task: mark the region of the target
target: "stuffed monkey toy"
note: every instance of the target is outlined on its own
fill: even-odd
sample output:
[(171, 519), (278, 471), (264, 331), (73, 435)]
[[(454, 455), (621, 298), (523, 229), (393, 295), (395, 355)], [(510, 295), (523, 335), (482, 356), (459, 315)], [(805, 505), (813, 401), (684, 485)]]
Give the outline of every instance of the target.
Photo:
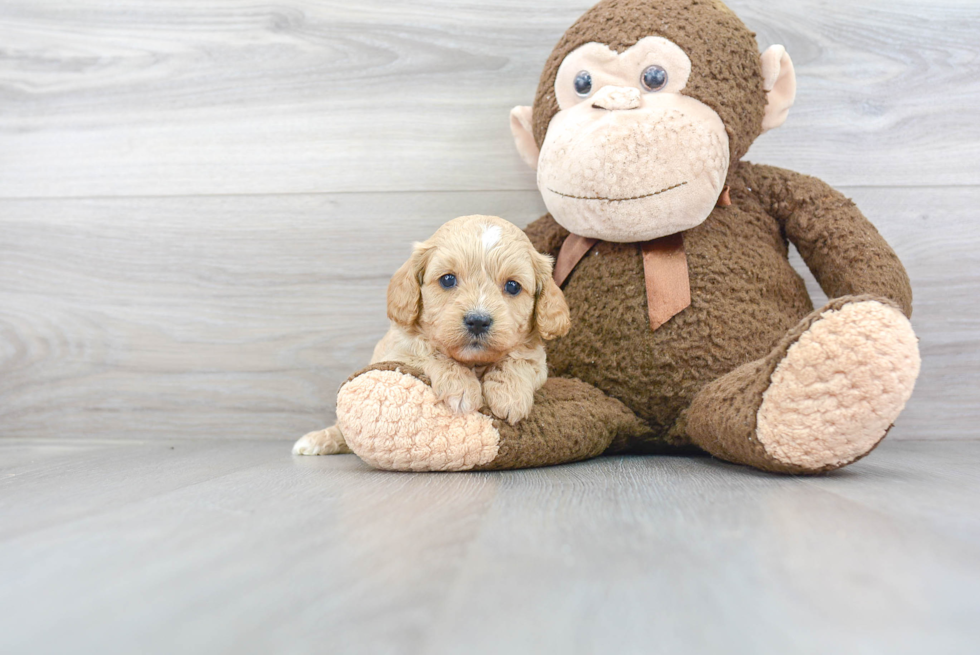
[[(456, 414), (435, 400), (424, 374), (395, 363), (374, 365), (348, 379), (338, 394), (338, 423), (351, 449), (374, 467), (399, 470), (486, 470), (553, 465), (608, 453), (702, 451), (728, 461), (778, 473), (813, 474), (840, 468), (867, 455), (883, 438), (909, 399), (920, 367), (917, 340), (910, 325), (911, 293), (908, 277), (894, 252), (850, 200), (816, 178), (742, 160), (755, 138), (782, 124), (795, 97), (795, 75), (789, 55), (777, 44), (760, 55), (753, 33), (718, 0), (603, 0), (566, 31), (545, 64), (533, 107), (516, 107), (510, 123), (521, 158), (537, 172), (537, 182), (549, 213), (525, 229), (536, 249), (555, 258), (555, 280), (562, 287), (571, 312), (570, 334), (547, 344), (549, 376), (528, 418), (513, 426), (482, 413)], [(815, 312), (802, 280), (786, 258), (791, 241), (831, 300)]]

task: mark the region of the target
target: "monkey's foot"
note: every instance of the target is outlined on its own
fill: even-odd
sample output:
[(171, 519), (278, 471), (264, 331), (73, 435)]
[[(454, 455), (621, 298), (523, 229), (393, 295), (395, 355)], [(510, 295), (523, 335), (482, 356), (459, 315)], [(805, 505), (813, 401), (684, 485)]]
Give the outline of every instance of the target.
[(850, 303), (838, 309), (825, 312), (789, 349), (774, 371), (757, 416), (757, 437), (768, 453), (778, 461), (815, 470), (839, 467), (864, 456), (881, 441), (910, 398), (920, 367), (917, 339), (907, 318), (896, 309), (875, 301)]
[(803, 320), (766, 358), (748, 363), (706, 386), (695, 398), (688, 413), (687, 433), (697, 445), (722, 459), (775, 472), (809, 474), (829, 471), (854, 462), (870, 452), (883, 438), (911, 395), (920, 365), (917, 340), (908, 319), (895, 306), (863, 297), (839, 298)]
[(464, 471), (490, 462), (496, 459), (500, 437), (492, 418), (477, 412), (458, 414), (437, 398), (426, 378), (420, 371), (396, 363), (386, 363), (373, 366), (354, 376), (343, 385), (338, 395), (337, 406), (338, 423), (350, 448), (364, 461), (375, 468), (406, 471)]
[(299, 439), (294, 445), (292, 451), (293, 455), (323, 455), (346, 454), (352, 452), (346, 443), (340, 430), (335, 425), (325, 429), (308, 433)]
[(527, 418), (514, 425), (482, 413), (457, 414), (436, 398), (425, 375), (402, 364), (388, 362), (374, 365), (355, 375), (342, 386), (337, 401), (338, 424), (353, 452), (375, 468), (409, 471), (448, 471), (510, 469), (560, 464), (594, 457), (605, 451), (617, 436), (638, 434), (649, 429), (620, 402), (579, 380), (551, 378), (534, 394), (534, 404)]

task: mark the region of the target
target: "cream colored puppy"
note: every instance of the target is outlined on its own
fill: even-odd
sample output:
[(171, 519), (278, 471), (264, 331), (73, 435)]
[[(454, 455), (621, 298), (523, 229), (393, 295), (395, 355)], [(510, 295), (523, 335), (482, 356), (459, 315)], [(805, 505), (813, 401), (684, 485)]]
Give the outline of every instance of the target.
[[(421, 369), (431, 380), (434, 393), (453, 410), (464, 414), (487, 406), (494, 415), (513, 424), (526, 417), (532, 408), (534, 392), (544, 384), (547, 374), (544, 340), (566, 335), (570, 326), (569, 311), (561, 291), (552, 279), (552, 259), (537, 252), (521, 229), (501, 218), (480, 215), (457, 218), (443, 225), (427, 242), (416, 243), (411, 258), (392, 276), (387, 295), (390, 329), (374, 350), (371, 362), (396, 361)], [(337, 425), (304, 436), (294, 445), (293, 454), (315, 455), (350, 452)]]

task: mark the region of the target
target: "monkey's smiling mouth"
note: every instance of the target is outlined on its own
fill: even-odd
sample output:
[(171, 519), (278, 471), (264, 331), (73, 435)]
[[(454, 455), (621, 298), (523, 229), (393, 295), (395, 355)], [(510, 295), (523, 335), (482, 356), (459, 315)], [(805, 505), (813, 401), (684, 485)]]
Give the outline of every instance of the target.
[(655, 192), (637, 196), (625, 198), (610, 198), (594, 196), (578, 196), (559, 192), (549, 187), (548, 190), (557, 195), (571, 199), (590, 200), (598, 200), (612, 202), (622, 202), (642, 199), (662, 194), (673, 189), (686, 185), (689, 182), (686, 181), (670, 186)]

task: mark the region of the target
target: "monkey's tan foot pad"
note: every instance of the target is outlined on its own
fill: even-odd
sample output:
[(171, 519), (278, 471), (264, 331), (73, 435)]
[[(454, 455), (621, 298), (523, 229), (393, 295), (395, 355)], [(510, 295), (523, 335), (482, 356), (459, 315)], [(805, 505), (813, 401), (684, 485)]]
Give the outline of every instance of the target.
[(387, 361), (373, 366), (353, 376), (341, 387), (337, 400), (338, 425), (350, 449), (369, 465), (380, 469), (406, 471), (463, 471), (492, 462), (497, 455), (500, 437), (492, 418), (479, 413), (456, 414), (444, 403), (437, 399), (424, 375), (416, 369)]
[(757, 414), (756, 436), (770, 457), (790, 467), (813, 472), (835, 469), (863, 457), (881, 441), (910, 398), (920, 367), (917, 339), (907, 318), (895, 308), (876, 301), (860, 301), (826, 311), (799, 337), (776, 367)]
[(325, 429), (308, 433), (299, 439), (293, 446), (292, 455), (325, 455), (346, 454), (352, 452), (347, 445), (339, 429), (335, 425)]

